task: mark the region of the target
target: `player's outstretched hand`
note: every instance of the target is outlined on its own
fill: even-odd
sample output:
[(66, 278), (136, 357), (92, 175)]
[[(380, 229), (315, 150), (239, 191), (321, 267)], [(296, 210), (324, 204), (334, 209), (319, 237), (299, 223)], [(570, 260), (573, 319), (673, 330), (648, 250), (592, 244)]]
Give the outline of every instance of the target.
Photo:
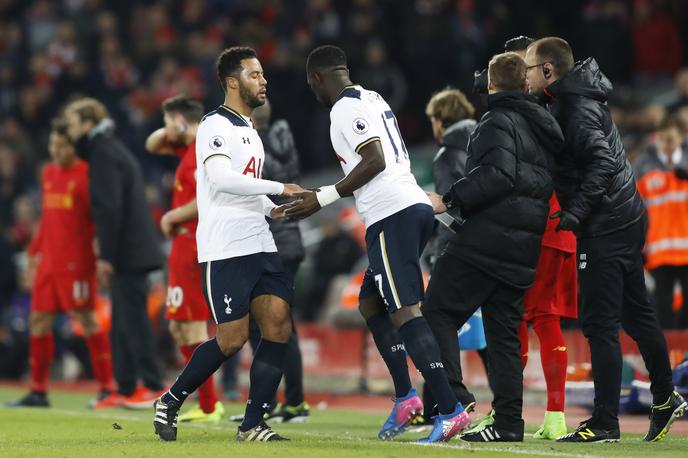
[(282, 194), (281, 193), (282, 196), (291, 197), (296, 197), (296, 194), (301, 193), (307, 191), (299, 185), (298, 184), (290, 183), (285, 183), (284, 186), (284, 190)]
[(296, 202), (296, 201), (278, 206), (272, 209), (270, 216), (271, 219), (276, 220), (287, 218), (286, 211), (293, 206)]
[(440, 214), (446, 212), (447, 210), (446, 204), (443, 201), (442, 196), (434, 192), (426, 192), (426, 195), (429, 197), (435, 214)]
[(297, 193), (293, 196), (297, 198), (296, 202), (291, 203), (285, 213), (289, 217), (297, 219), (303, 219), (317, 212), (321, 207), (316, 196), (316, 190), (304, 190), (303, 192)]

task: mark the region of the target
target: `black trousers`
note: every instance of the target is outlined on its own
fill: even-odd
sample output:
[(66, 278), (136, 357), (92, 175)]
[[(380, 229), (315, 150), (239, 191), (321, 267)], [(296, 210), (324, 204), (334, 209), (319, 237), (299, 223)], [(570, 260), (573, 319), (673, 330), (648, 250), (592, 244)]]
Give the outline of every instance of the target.
[[(688, 265), (684, 266), (676, 266), (669, 265), (665, 266), (661, 266), (650, 271), (652, 276), (655, 281), (655, 288), (653, 296), (655, 308), (656, 308), (660, 325), (664, 329), (684, 329), (688, 328)], [(681, 310), (677, 313), (673, 311), (674, 291), (674, 287), (677, 282), (680, 283), (683, 294), (683, 302)]]
[(460, 402), (465, 405), (475, 399), (463, 384), (457, 331), (477, 309), (481, 306), (487, 344), (488, 378), (494, 394), (493, 407), (495, 411), (495, 428), (523, 435), (522, 404), (523, 380), (518, 329), (521, 319), (523, 290), (514, 288), (506, 284), (451, 255), (445, 253), (437, 259), (426, 294), (422, 310), (440, 346), (442, 361), (451, 384)]
[[(285, 405), (294, 406), (301, 404), (304, 400), (303, 375), (302, 357), (300, 350), (297, 332), (292, 319), (292, 332), (287, 343), (284, 368), (285, 398)], [(251, 314), (249, 320), (249, 341), (254, 354), (261, 339), (261, 333), (258, 324)], [(294, 278), (300, 264), (300, 260), (295, 261), (283, 260), (285, 268)], [(274, 400), (273, 406), (277, 403)]]
[(154, 332), (147, 311), (147, 298), (149, 290), (149, 286), (146, 272), (134, 274), (116, 274), (113, 279), (111, 291), (112, 305), (112, 322), (110, 334), (112, 350), (114, 376), (118, 384), (118, 389), (121, 394), (128, 395), (132, 393), (136, 387), (139, 379), (151, 390), (158, 391), (163, 388), (161, 377), (156, 358), (156, 342)]
[(641, 253), (644, 246), (647, 220), (644, 216), (641, 220), (622, 230), (598, 237), (578, 239), (578, 272), (581, 300), (579, 321), (590, 346), (593, 379), (595, 386), (595, 404), (592, 420), (593, 425), (607, 429), (618, 427), (618, 415), (621, 383), (622, 357), (618, 334), (620, 325), (637, 344), (649, 373), (654, 403), (664, 403), (673, 390), (672, 375), (665, 339), (646, 291)]

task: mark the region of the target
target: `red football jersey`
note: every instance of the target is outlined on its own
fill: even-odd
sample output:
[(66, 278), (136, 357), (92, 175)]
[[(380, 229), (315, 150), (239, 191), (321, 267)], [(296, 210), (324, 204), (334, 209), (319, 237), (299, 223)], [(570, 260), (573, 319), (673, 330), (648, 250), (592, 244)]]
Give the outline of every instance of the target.
[[(196, 198), (196, 159), (195, 142), (193, 142), (185, 147), (178, 148), (175, 152), (181, 159), (175, 174), (175, 180), (172, 198), (172, 208), (177, 208), (186, 204)], [(198, 219), (187, 221), (179, 226), (187, 230), (185, 231), (195, 237)]]
[(89, 191), (88, 164), (84, 161), (78, 160), (71, 166), (66, 169), (52, 163), (44, 168), (42, 183), (42, 219), (37, 233), (29, 249), (30, 254), (41, 253), (40, 269), (47, 273), (56, 274), (72, 273), (77, 274), (87, 274), (95, 272), (95, 257), (93, 249), (93, 242), (95, 235), (95, 226), (91, 215)]
[[(561, 231), (557, 232), (556, 228), (560, 220), (548, 218), (545, 233), (543, 234), (542, 245), (545, 246), (569, 253), (576, 253), (576, 237), (574, 233), (570, 231)], [(550, 215), (561, 210), (560, 205), (554, 193), (553, 193), (549, 201), (550, 207)]]

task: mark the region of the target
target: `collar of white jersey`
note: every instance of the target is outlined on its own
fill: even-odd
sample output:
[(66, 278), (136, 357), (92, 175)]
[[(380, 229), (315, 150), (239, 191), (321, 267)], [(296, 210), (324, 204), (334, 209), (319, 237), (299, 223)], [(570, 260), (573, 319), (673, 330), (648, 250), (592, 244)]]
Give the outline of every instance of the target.
[(252, 123), (249, 117), (244, 116), (235, 110), (223, 104), (218, 107), (217, 113), (227, 118), (233, 125), (241, 127), (252, 127)]
[(336, 98), (335, 102), (343, 98), (348, 97), (360, 99), (361, 97), (361, 91), (362, 87), (357, 84), (353, 84), (345, 87), (342, 90)]

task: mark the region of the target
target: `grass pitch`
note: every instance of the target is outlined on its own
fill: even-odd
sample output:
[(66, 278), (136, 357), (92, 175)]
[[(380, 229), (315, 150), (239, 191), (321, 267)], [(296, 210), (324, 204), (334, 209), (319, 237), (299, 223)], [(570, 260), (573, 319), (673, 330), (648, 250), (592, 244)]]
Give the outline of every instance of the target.
[[(310, 423), (295, 425), (273, 425), (276, 431), (290, 438), (291, 442), (269, 443), (235, 443), (236, 424), (227, 422), (214, 426), (181, 424), (177, 442), (163, 443), (153, 434), (152, 411), (135, 411), (123, 410), (91, 411), (85, 408), (89, 395), (69, 393), (51, 393), (50, 397), (53, 407), (49, 409), (14, 409), (0, 408), (0, 458), (25, 457), (167, 457), (211, 456), (272, 457), (281, 456), (331, 458), (350, 456), (377, 457), (417, 457), (421, 456), (446, 457), (466, 454), (472, 458), (493, 457), (509, 455), (524, 456), (581, 457), (688, 457), (688, 437), (670, 435), (660, 443), (644, 443), (639, 435), (631, 434), (623, 435), (620, 444), (593, 444), (587, 445), (559, 444), (534, 440), (528, 435), (524, 443), (510, 444), (469, 444), (454, 440), (447, 444), (423, 446), (412, 443), (423, 434), (407, 433), (390, 442), (381, 442), (375, 437), (385, 415), (338, 410), (313, 410)], [(0, 393), (0, 404), (25, 394), (17, 389), (1, 388)], [(243, 404), (227, 404), (228, 414), (242, 413)], [(531, 433), (536, 429), (532, 424), (527, 431)]]

